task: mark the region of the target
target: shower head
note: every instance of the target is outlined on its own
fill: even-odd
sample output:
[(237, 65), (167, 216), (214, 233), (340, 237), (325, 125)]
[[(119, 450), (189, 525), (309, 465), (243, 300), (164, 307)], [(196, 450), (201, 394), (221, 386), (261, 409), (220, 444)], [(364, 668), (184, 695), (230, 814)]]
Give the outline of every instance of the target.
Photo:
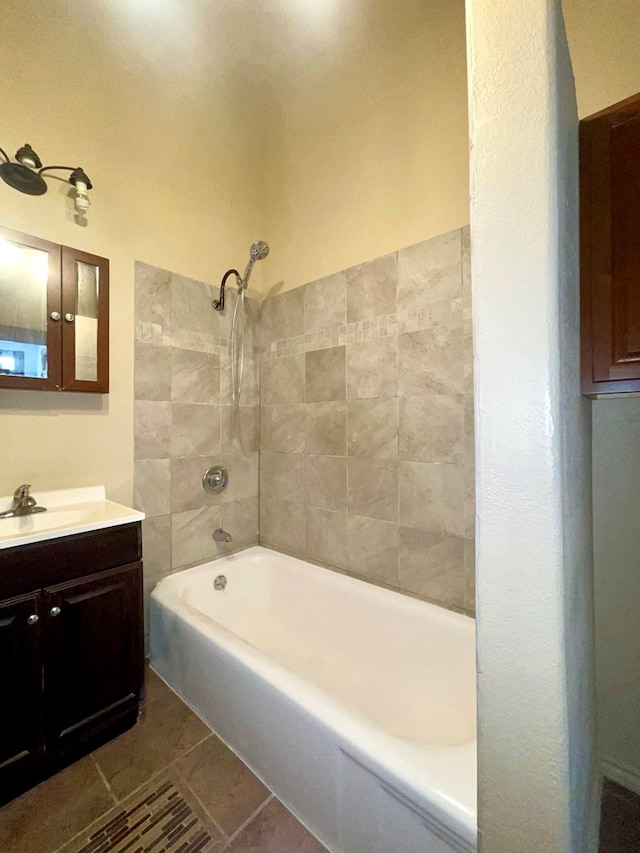
[(269, 253), (269, 247), (267, 243), (263, 241), (255, 241), (250, 248), (250, 258), (240, 285), (240, 289), (246, 289), (248, 285), (249, 279), (255, 262), (266, 258)]
[(265, 259), (269, 253), (269, 247), (267, 243), (263, 241), (257, 241), (252, 244), (250, 248), (250, 254), (251, 258), (255, 261)]

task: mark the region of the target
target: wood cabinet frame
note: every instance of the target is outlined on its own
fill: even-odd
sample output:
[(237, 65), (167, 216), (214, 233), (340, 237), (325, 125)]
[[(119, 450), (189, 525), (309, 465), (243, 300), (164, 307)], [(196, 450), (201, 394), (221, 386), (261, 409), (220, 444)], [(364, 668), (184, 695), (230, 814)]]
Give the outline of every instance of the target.
[[(0, 387), (25, 390), (72, 391), (95, 393), (109, 393), (109, 261), (101, 257), (25, 234), (0, 227), (0, 238), (48, 253), (47, 310), (47, 357), (48, 369), (46, 378), (0, 375)], [(93, 381), (77, 379), (75, 374), (75, 319), (77, 311), (77, 261), (96, 266), (99, 271), (98, 298), (97, 379)], [(65, 314), (73, 314), (74, 320), (70, 321), (65, 320)], [(60, 316), (59, 320), (51, 319), (54, 312)]]
[[(638, 318), (640, 307), (640, 271), (639, 256), (629, 256), (630, 234), (640, 218), (636, 205), (630, 203), (628, 176), (636, 171), (640, 176), (640, 154), (634, 154), (636, 141), (640, 136), (640, 95), (636, 95), (580, 121), (580, 255), (581, 277), (581, 379), (582, 393), (590, 396), (640, 392), (640, 324)], [(630, 131), (633, 139), (626, 138)]]

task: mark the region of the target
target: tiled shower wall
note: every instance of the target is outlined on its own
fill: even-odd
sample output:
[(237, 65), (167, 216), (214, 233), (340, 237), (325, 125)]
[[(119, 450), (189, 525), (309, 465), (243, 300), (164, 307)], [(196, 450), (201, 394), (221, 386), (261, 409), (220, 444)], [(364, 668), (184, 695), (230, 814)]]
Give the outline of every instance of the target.
[[(247, 332), (244, 382), (239, 408), (232, 407), (229, 380), (228, 344), (235, 293), (229, 292), (224, 315), (214, 311), (210, 302), (219, 295), (217, 288), (138, 262), (135, 273), (135, 451), (134, 486), (136, 507), (147, 513), (143, 526), (145, 604), (156, 581), (175, 570), (258, 542), (258, 362), (255, 356), (258, 307), (254, 300), (246, 299)], [(212, 464), (223, 464), (230, 472), (229, 486), (221, 496), (212, 496), (203, 490), (201, 480), (204, 470)], [(231, 548), (214, 543), (211, 533), (218, 526), (234, 532)]]
[(467, 227), (393, 253), (264, 301), (261, 322), (260, 443), (260, 541), (273, 547), (471, 613), (474, 608), (474, 513), (473, 376), (469, 258), (469, 231)]

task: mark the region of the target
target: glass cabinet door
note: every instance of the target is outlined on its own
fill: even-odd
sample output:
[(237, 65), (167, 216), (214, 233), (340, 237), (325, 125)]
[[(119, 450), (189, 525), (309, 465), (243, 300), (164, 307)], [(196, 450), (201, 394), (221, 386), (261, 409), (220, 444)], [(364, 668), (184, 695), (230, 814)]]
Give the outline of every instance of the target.
[(63, 246), (62, 263), (63, 298), (62, 303), (63, 321), (62, 325), (63, 339), (63, 389), (104, 393), (108, 392), (109, 328), (108, 296), (109, 276), (108, 260)]
[(0, 229), (0, 387), (11, 388), (54, 390), (61, 387), (60, 373), (61, 339), (61, 294), (60, 290), (61, 258), (60, 247), (55, 244), (5, 229)]

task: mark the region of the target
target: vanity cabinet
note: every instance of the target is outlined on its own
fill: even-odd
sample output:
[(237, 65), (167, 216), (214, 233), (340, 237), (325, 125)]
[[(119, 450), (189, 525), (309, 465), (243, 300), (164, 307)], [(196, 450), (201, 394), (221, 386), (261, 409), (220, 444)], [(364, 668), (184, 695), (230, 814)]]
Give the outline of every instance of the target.
[(0, 704), (0, 803), (5, 802), (136, 723), (143, 681), (142, 579), (140, 523), (136, 523), (0, 551), (0, 658), (3, 663), (3, 692), (6, 698)]
[(39, 618), (41, 604), (39, 592), (18, 596), (0, 602), (0, 659), (2, 663), (3, 699), (0, 703), (0, 790), (2, 789), (3, 767), (7, 776), (22, 777), (32, 771), (37, 760), (40, 740), (41, 718), (42, 676), (39, 660), (41, 643)]
[(580, 218), (582, 365), (582, 392), (590, 396), (640, 392), (640, 210), (640, 94), (580, 121)]
[(109, 389), (109, 261), (104, 258), (0, 227), (0, 388), (107, 393)]

